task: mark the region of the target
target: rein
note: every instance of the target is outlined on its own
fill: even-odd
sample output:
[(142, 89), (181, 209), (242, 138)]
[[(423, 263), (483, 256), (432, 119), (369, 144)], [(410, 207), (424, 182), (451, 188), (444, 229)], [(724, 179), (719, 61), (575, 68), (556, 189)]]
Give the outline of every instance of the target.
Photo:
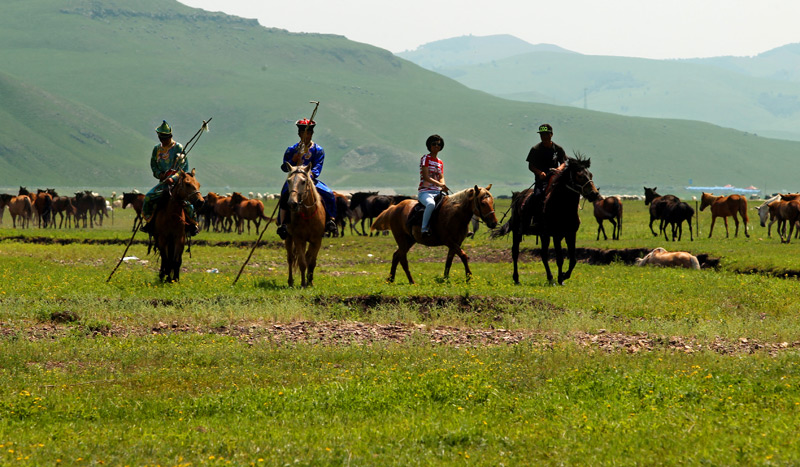
[[(296, 192), (300, 200), (301, 206), (307, 210), (314, 208), (312, 215), (316, 212), (319, 207), (316, 199), (313, 195), (309, 196), (313, 199), (313, 204), (307, 205), (305, 204), (305, 200), (309, 192), (309, 187), (314, 190), (316, 189), (311, 182), (311, 177), (307, 175), (301, 170), (296, 170), (289, 176), (301, 175), (307, 178), (307, 184), (306, 182), (304, 193), (301, 194), (298, 190), (294, 189), (295, 188), (289, 190), (288, 193)], [(300, 213), (301, 217), (308, 219), (307, 214)]]

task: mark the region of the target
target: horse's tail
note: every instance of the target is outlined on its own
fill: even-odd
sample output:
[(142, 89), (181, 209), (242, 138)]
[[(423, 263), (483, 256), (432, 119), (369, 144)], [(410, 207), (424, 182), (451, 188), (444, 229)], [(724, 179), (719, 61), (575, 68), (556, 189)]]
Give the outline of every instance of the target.
[(390, 220), (393, 212), (397, 207), (399, 205), (391, 205), (377, 216), (373, 221), (370, 231), (378, 231), (391, 230)]
[(504, 224), (500, 227), (495, 229), (490, 232), (490, 238), (493, 239), (505, 236), (509, 234), (511, 230), (511, 219)]
[(739, 205), (739, 211), (746, 225), (749, 221), (747, 213), (747, 200), (743, 198), (740, 202)]

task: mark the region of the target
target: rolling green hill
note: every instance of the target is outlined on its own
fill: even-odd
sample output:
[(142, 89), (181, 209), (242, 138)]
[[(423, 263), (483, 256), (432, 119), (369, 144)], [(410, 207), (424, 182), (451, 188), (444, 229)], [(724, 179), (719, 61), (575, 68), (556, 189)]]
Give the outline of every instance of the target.
[[(0, 20), (0, 67), (3, 91), (0, 186), (115, 186), (146, 189), (152, 182), (148, 161), (155, 139), (153, 130), (164, 118), (172, 124), (178, 141), (185, 142), (199, 127), (201, 120), (213, 117), (211, 129), (188, 157), (205, 189), (220, 187), (277, 192), (285, 176), (278, 168), (284, 149), (297, 140), (293, 121), (311, 114), (310, 99), (321, 101), (315, 140), (325, 147), (327, 156), (323, 179), (335, 189), (389, 188), (411, 193), (418, 180), (418, 163), (427, 135), (439, 132), (447, 142), (444, 152), (448, 185), (459, 189), (475, 183), (494, 183), (498, 190), (527, 187), (532, 181), (524, 160), (531, 145), (539, 140), (534, 129), (545, 120), (556, 126), (555, 139), (569, 151), (578, 150), (591, 157), (596, 181), (604, 192), (641, 192), (642, 184), (677, 193), (692, 178), (695, 184), (769, 185), (775, 188), (796, 186), (792, 168), (800, 143), (772, 140), (704, 123), (676, 120), (633, 118), (567, 107), (511, 101), (480, 92), (379, 49), (332, 35), (300, 34), (262, 27), (255, 21), (191, 8), (169, 0), (6, 0)], [(32, 156), (41, 168), (27, 168)]]
[[(721, 57), (687, 60), (653, 60), (621, 57), (595, 56), (541, 50), (521, 52), (513, 55), (492, 36), (455, 38), (428, 44), (403, 55), (416, 63), (451, 77), (470, 87), (509, 99), (566, 105), (632, 116), (700, 120), (770, 137), (800, 140), (800, 44), (789, 45), (752, 57)], [(432, 67), (425, 65), (439, 58), (441, 44), (447, 44), (450, 66)], [(483, 63), (473, 60), (475, 50), (480, 50)], [(523, 45), (518, 45), (514, 50), (523, 50)]]

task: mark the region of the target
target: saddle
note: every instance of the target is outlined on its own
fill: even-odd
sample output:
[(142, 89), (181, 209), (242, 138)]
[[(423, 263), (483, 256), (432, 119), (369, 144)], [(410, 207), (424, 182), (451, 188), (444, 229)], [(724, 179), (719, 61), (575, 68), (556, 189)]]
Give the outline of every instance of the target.
[[(407, 219), (407, 225), (409, 232), (413, 226), (421, 226), (425, 209), (425, 207), (421, 202), (417, 202), (412, 209)], [(443, 193), (438, 193), (434, 198), (434, 209), (429, 224), (429, 228), (431, 232), (434, 232), (435, 221), (438, 216), (441, 204), (445, 196)]]

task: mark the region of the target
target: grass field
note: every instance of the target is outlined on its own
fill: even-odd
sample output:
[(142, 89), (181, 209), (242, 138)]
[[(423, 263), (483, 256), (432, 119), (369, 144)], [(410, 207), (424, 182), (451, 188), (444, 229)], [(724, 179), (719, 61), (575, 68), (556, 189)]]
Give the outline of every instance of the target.
[[(313, 289), (286, 288), (285, 254), (271, 226), (237, 286), (231, 285), (256, 236), (204, 232), (198, 236), (178, 285), (157, 283), (157, 259), (139, 242), (127, 253), (140, 259), (124, 262), (109, 284), (105, 282), (130, 237), (131, 211), (116, 211), (113, 225), (91, 230), (13, 230), (6, 215), (0, 239), (0, 465), (366, 465), (453, 464), (500, 465), (563, 464), (632, 464), (793, 465), (800, 462), (795, 440), (800, 418), (800, 385), (797, 269), (798, 246), (767, 237), (751, 208), (750, 237), (727, 238), (719, 223), (708, 240), (709, 213), (701, 213), (699, 236), (672, 244), (649, 234), (645, 205), (627, 201), (621, 241), (596, 241), (596, 224), (587, 205), (579, 235), (579, 248), (619, 249), (664, 247), (719, 258), (718, 267), (696, 271), (634, 267), (621, 260), (601, 265), (580, 264), (563, 287), (548, 285), (532, 239), (526, 240), (520, 287), (511, 284), (510, 239), (489, 240), (485, 226), (465, 245), (475, 278), (468, 283), (457, 259), (449, 280), (442, 280), (444, 249), (415, 247), (409, 257), (417, 285), (385, 283), (394, 246), (391, 237), (325, 239)], [(507, 210), (508, 200), (498, 200), (498, 215)]]

